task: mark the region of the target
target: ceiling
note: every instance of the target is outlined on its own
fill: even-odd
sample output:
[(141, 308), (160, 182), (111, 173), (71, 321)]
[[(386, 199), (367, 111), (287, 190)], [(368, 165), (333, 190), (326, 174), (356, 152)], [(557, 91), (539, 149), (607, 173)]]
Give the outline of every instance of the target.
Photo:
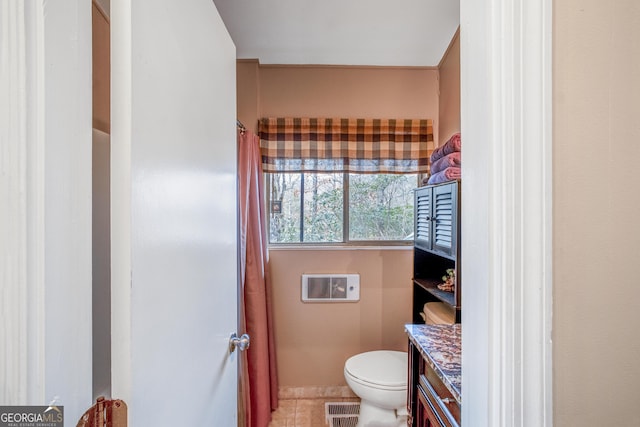
[[(236, 46), (236, 51), (238, 59), (257, 59), (263, 64), (310, 64), (388, 66), (437, 66), (459, 26), (459, 0), (242, 0), (213, 0)], [(108, 15), (110, 8), (110, 0), (95, 0)]]
[(236, 46), (237, 58), (242, 59), (258, 59), (261, 64), (307, 64), (385, 66), (437, 66), (459, 26), (459, 0), (268, 0), (213, 0)]

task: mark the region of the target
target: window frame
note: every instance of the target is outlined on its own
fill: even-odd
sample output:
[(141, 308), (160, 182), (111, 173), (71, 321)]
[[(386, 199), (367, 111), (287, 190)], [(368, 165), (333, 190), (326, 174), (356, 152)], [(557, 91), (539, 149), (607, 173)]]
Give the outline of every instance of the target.
[[(365, 246), (370, 247), (382, 246), (387, 247), (406, 247), (414, 245), (414, 240), (353, 240), (349, 239), (349, 200), (350, 195), (349, 186), (349, 178), (350, 172), (342, 171), (343, 179), (343, 185), (342, 190), (343, 194), (342, 237), (342, 242), (271, 242), (270, 238), (271, 232), (271, 213), (270, 209), (271, 195), (271, 181), (268, 176), (278, 172), (264, 172), (265, 197), (267, 241), (268, 247), (277, 247), (281, 248), (294, 247), (361, 247)], [(304, 237), (302, 215), (304, 203), (304, 179), (301, 179), (301, 200), (300, 204), (301, 216), (301, 232)], [(424, 174), (416, 173), (416, 188), (418, 187)], [(301, 171), (299, 172), (287, 172), (303, 175), (310, 172)]]

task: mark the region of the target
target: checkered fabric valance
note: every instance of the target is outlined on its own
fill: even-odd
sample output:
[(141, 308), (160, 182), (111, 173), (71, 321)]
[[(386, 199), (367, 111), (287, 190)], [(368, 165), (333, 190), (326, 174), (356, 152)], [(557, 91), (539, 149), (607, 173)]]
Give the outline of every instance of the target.
[(425, 173), (428, 169), (428, 159), (433, 149), (433, 127), (431, 119), (351, 119), (329, 118), (261, 118), (258, 127), (264, 172), (336, 172), (397, 174), (416, 173)]

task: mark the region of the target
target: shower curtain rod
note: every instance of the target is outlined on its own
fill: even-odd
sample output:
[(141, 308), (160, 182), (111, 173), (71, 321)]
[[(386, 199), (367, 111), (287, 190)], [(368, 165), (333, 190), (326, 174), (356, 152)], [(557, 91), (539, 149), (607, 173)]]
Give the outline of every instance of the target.
[(242, 124), (240, 120), (236, 119), (236, 123), (238, 128), (240, 129), (241, 133), (244, 133), (246, 131), (246, 127)]

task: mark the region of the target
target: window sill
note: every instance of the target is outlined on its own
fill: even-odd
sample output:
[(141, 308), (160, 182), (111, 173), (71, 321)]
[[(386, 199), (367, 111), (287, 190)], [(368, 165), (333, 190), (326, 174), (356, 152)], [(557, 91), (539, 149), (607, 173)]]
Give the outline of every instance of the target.
[(298, 245), (293, 244), (289, 245), (272, 245), (268, 246), (268, 251), (289, 251), (293, 250), (298, 251), (348, 251), (355, 250), (360, 251), (373, 250), (377, 251), (413, 250), (413, 245), (337, 245), (324, 245), (320, 244), (316, 245), (311, 245), (307, 244), (303, 245)]

